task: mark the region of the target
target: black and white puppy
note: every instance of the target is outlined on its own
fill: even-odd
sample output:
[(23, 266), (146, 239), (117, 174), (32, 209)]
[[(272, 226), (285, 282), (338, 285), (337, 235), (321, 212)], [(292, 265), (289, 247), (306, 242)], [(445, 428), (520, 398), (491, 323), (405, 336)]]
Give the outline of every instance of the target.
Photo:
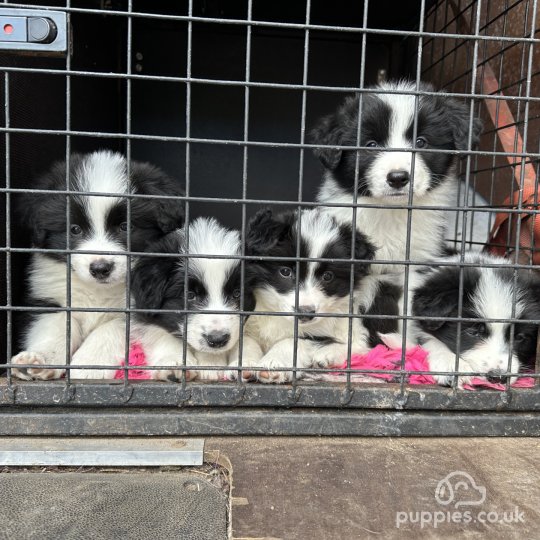
[[(361, 261), (354, 264), (352, 286), (355, 294), (369, 270), (370, 261), (374, 256), (374, 248), (361, 232), (356, 233), (354, 253), (352, 249), (352, 231), (350, 225), (339, 225), (332, 216), (316, 208), (299, 212), (287, 212), (274, 216), (270, 210), (263, 210), (257, 213), (249, 224), (246, 249), (249, 255), (274, 257), (278, 260), (251, 260), (247, 267), (249, 284), (253, 288), (256, 301), (255, 312), (246, 323), (246, 332), (257, 340), (265, 354), (258, 366), (265, 368), (289, 368), (293, 365), (294, 341), (294, 315), (256, 315), (257, 311), (293, 313), (298, 304), (298, 325), (297, 368), (321, 367), (341, 363), (348, 355), (349, 317), (324, 317), (319, 314), (350, 314), (351, 262), (344, 262), (353, 258)], [(353, 319), (351, 352), (364, 353), (368, 348), (368, 333), (359, 319)], [(263, 371), (257, 375), (262, 382), (282, 382), (291, 379), (292, 371)], [(297, 264), (289, 259), (297, 256), (297, 244), (301, 258), (319, 258), (328, 260), (316, 262), (301, 262)], [(353, 313), (358, 313), (356, 298), (353, 304)]]
[[(137, 309), (164, 310), (170, 311), (138, 313), (138, 321), (145, 324), (140, 335), (133, 338), (142, 344), (149, 364), (165, 368), (153, 371), (153, 377), (159, 379), (180, 378), (184, 355), (184, 339), (187, 343), (186, 365), (192, 367), (187, 376), (191, 378), (215, 379), (235, 374), (230, 370), (239, 364), (240, 344), (240, 335), (242, 328), (241, 316), (236, 313), (241, 307), (241, 262), (237, 257), (242, 254), (239, 231), (226, 229), (213, 218), (197, 218), (189, 224), (188, 233), (183, 229), (172, 232), (160, 241), (150, 246), (149, 251), (159, 253), (189, 255), (194, 257), (165, 257), (154, 256), (142, 257), (138, 262), (133, 274), (132, 291)], [(262, 352), (255, 340), (246, 336), (242, 342), (242, 359), (244, 366), (260, 360)], [(244, 287), (244, 310), (250, 311), (254, 305), (253, 296), (248, 287)], [(197, 366), (223, 366), (223, 370), (196, 370)], [(220, 258), (205, 258), (200, 255), (214, 255)], [(185, 314), (186, 309), (192, 313)]]
[[(67, 306), (67, 279), (70, 272), (70, 303), (72, 308), (126, 308), (127, 232), (130, 226), (131, 251), (142, 251), (146, 245), (181, 225), (183, 221), (182, 202), (164, 199), (133, 199), (131, 205), (131, 227), (127, 221), (127, 193), (151, 195), (184, 195), (178, 185), (161, 170), (149, 164), (133, 162), (128, 177), (126, 158), (120, 154), (107, 151), (99, 151), (84, 155), (73, 155), (70, 160), (69, 190), (93, 193), (107, 193), (111, 196), (89, 195), (70, 195), (70, 227), (67, 231), (66, 195), (61, 193), (27, 194), (20, 201), (21, 222), (31, 233), (33, 247), (53, 251), (33, 254), (28, 273), (29, 305), (41, 307), (60, 308)], [(124, 358), (125, 318), (124, 314), (109, 312), (73, 311), (71, 315), (71, 366), (116, 365)], [(36, 367), (13, 369), (13, 374), (24, 379), (48, 379), (63, 376), (64, 368), (48, 369), (42, 365), (66, 365), (66, 311), (34, 314), (24, 332), (21, 352), (12, 358), (12, 364), (30, 364)], [(66, 163), (58, 162), (32, 186), (37, 189), (61, 191), (66, 189)], [(71, 376), (75, 378), (113, 378), (115, 370), (91, 369), (72, 369)], [(68, 240), (71, 253), (69, 269), (67, 253)]]
[[(476, 265), (498, 265), (494, 267), (464, 267), (462, 281), (463, 293), (461, 297), (462, 306), (461, 317), (475, 320), (461, 322), (459, 357), (459, 372), (478, 372), (494, 382), (505, 381), (507, 372), (515, 374), (524, 368), (531, 367), (530, 362), (535, 355), (540, 309), (540, 279), (521, 269), (514, 282), (514, 272), (506, 259), (475, 253), (466, 253), (464, 262)], [(416, 317), (458, 317), (460, 270), (457, 266), (423, 267), (411, 275), (411, 300), (409, 312)], [(413, 340), (429, 352), (430, 369), (434, 371), (455, 372), (458, 330), (457, 321), (425, 320), (419, 319), (408, 323), (408, 338)], [(513, 343), (511, 347), (511, 323), (494, 321), (513, 318), (520, 320), (533, 320), (534, 323), (518, 322), (514, 324)], [(440, 384), (449, 384), (452, 380), (452, 375), (435, 375)], [(459, 263), (459, 255), (437, 261)], [(461, 376), (459, 380), (460, 386), (470, 381), (471, 376)], [(516, 310), (512, 314), (513, 304)]]
[[(325, 168), (324, 179), (318, 195), (319, 202), (350, 204), (354, 203), (354, 189), (357, 184), (356, 203), (364, 205), (384, 204), (392, 208), (358, 207), (355, 226), (377, 246), (376, 260), (406, 260), (408, 210), (401, 207), (408, 204), (411, 189), (413, 206), (444, 207), (456, 202), (458, 156), (454, 154), (431, 152), (438, 150), (454, 151), (467, 150), (469, 138), (469, 107), (444, 96), (416, 96), (399, 93), (415, 91), (415, 83), (402, 81), (385, 83), (362, 95), (361, 121), (359, 145), (367, 148), (359, 151), (328, 148), (324, 145), (357, 146), (359, 107), (359, 96), (348, 97), (335, 113), (324, 118), (312, 133), (312, 142), (321, 146), (314, 151)], [(419, 210), (412, 211), (409, 260), (422, 261), (443, 255), (443, 244), (446, 219), (444, 210)], [(353, 218), (352, 209), (344, 207), (326, 207), (328, 211), (341, 223), (351, 223)], [(391, 264), (374, 264), (371, 269), (374, 273), (402, 271), (403, 266)], [(481, 129), (480, 121), (476, 120), (472, 123), (471, 145), (477, 144)], [(416, 136), (413, 141), (415, 110), (418, 106), (418, 118)], [(434, 91), (430, 85), (421, 84), (420, 91)], [(392, 91), (397, 93), (386, 95), (383, 91)]]

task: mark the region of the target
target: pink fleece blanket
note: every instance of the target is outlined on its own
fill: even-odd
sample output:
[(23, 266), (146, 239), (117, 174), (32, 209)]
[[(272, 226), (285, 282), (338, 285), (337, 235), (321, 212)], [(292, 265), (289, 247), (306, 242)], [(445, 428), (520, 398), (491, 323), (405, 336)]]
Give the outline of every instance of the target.
[[(402, 353), (400, 348), (390, 348), (384, 345), (378, 345), (364, 355), (352, 355), (350, 368), (355, 370), (362, 371), (369, 370), (394, 371), (400, 369)], [(146, 364), (145, 354), (140, 344), (136, 343), (132, 346), (128, 360), (129, 366), (140, 369), (130, 369), (128, 375), (129, 379), (137, 379), (142, 380), (151, 378), (151, 371), (143, 369)], [(427, 359), (428, 353), (418, 345), (406, 350), (404, 367), (406, 371), (430, 371)], [(473, 378), (471, 384), (463, 386), (465, 389), (472, 390), (484, 388), (499, 390), (504, 390), (506, 385), (498, 383), (492, 383), (482, 378)], [(434, 378), (429, 374), (413, 374), (407, 376), (407, 382), (412, 385), (433, 385), (437, 384)], [(399, 380), (399, 375), (391, 373), (365, 373), (366, 376), (384, 380), (388, 382)], [(534, 386), (534, 379), (530, 377), (521, 377), (511, 386), (515, 388), (529, 388)], [(343, 377), (344, 373), (338, 370), (348, 368), (345, 360), (342, 365), (337, 367), (337, 371), (332, 373), (333, 380), (338, 380)], [(118, 369), (115, 374), (115, 379), (124, 379), (124, 369)], [(120, 366), (124, 367), (124, 361)]]
[[(139, 367), (141, 368), (147, 365), (144, 351), (141, 345), (137, 343), (132, 345), (128, 359), (128, 365), (131, 367)], [(151, 371), (142, 369), (130, 369), (128, 372), (128, 379), (137, 379), (142, 380), (151, 378)], [(124, 369), (118, 369), (115, 374), (115, 379), (124, 379)], [(125, 367), (125, 362), (122, 360), (121, 366)]]

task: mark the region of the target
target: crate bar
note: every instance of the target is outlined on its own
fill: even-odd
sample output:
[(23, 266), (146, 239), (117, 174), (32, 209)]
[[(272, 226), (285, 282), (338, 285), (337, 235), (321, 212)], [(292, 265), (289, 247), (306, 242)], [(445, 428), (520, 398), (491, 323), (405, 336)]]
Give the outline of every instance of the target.
[[(472, 69), (472, 75), (470, 84), (472, 100), (470, 100), (468, 129), (467, 150), (472, 149), (472, 133), (474, 122), (474, 108), (475, 100), (478, 64), (478, 52), (479, 44), (477, 38), (480, 34), (480, 21), (482, 5), (482, 0), (478, 0), (476, 5), (473, 52)], [(471, 155), (465, 155), (465, 164), (464, 207), (462, 211), (462, 229), (466, 231), (468, 219), (468, 195), (470, 183), (471, 169)], [(462, 321), (457, 321), (456, 348), (454, 370), (458, 374), (461, 357), (462, 345)], [(457, 313), (458, 318), (462, 318), (463, 311), (464, 291), (464, 269), (461, 265), (459, 268), (459, 285)], [(459, 253), (460, 262), (464, 263), (465, 253), (465, 242), (462, 240)], [(452, 384), (454, 391), (458, 390), (459, 378), (456, 374), (452, 379)]]
[[(302, 206), (299, 204), (296, 210), (298, 215), (297, 228), (295, 274), (294, 312), (298, 313), (299, 307), (300, 261), (299, 263), (300, 256), (302, 221)], [(292, 395), (294, 396), (297, 390), (297, 371), (299, 338), (298, 331), (299, 319), (295, 317), (293, 323), (293, 340), (294, 346), (293, 350), (292, 365), (293, 369), (292, 376)], [(307, 84), (308, 78), (309, 56), (309, 29), (304, 30), (304, 47), (302, 77), (302, 84)], [(302, 147), (299, 152), (299, 170), (297, 196), (298, 203), (302, 203), (303, 197), (304, 169), (304, 150)], [(305, 141), (306, 116), (307, 96), (306, 91), (302, 90), (300, 142), (302, 145)], [(311, 0), (306, 0), (305, 24), (309, 24), (311, 12)]]
[[(265, 21), (225, 18), (207, 17), (201, 17), (190, 15), (177, 15), (137, 12), (133, 12), (128, 15), (127, 11), (106, 10), (106, 16), (133, 17), (151, 19), (203, 23), (215, 23), (228, 25), (279, 28), (298, 30), (326, 31), (344, 33), (360, 34), (364, 32), (368, 34), (409, 37), (441, 37), (451, 39), (465, 39), (470, 38), (470, 34), (428, 32), (422, 31), (360, 27), (322, 25)], [(479, 36), (478, 40), (540, 43), (539, 38), (490, 36)], [(49, 6), (49, 8), (59, 8), (69, 13), (79, 13), (103, 15), (104, 11), (100, 9), (77, 8), (61, 6)], [(47, 9), (40, 5), (18, 4), (9, 4), (13, 7)]]
[[(69, 133), (72, 127), (71, 110), (71, 78), (68, 74), (66, 77), (66, 87), (65, 112), (66, 116), (65, 125), (65, 158), (66, 190), (68, 193), (66, 196), (66, 247), (68, 251), (66, 255), (66, 307), (71, 308), (72, 291), (71, 288), (72, 283), (71, 268), (71, 255), (68, 250), (71, 250), (71, 237), (70, 233), (71, 223), (71, 176), (70, 172), (71, 154), (71, 136)], [(66, 340), (65, 363), (68, 367), (71, 363), (71, 350), (72, 338), (71, 334), (72, 322), (71, 310), (66, 313)], [(68, 368), (66, 375), (65, 382), (65, 392), (69, 392), (71, 372)], [(65, 66), (67, 71), (71, 69), (71, 50), (67, 51)], [(69, 29), (71, 23), (69, 12), (67, 15), (67, 24)], [(66, 7), (71, 8), (71, 0), (66, 0)]]
[[(216, 86), (231, 86), (291, 90), (300, 90), (343, 93), (362, 93), (371, 92), (371, 90), (348, 86), (338, 86), (305, 84), (282, 83), (263, 81), (252, 81), (246, 82), (238, 80), (216, 79), (192, 77), (180, 77), (161, 75), (154, 75), (135, 73), (127, 74), (119, 72), (110, 72), (75, 70), (62, 70), (51, 68), (23, 68), (12, 66), (2, 66), (2, 71), (9, 73), (29, 73), (64, 76), (68, 75), (95, 78), (110, 78), (122, 80), (134, 80), (179, 83), (186, 83)], [(429, 96), (441, 95), (461, 99), (467, 99), (470, 95), (458, 92), (453, 92), (421, 90), (417, 92), (407, 91), (397, 91), (387, 90), (380, 93)], [(495, 101), (526, 101), (523, 96), (504, 95), (500, 96), (493, 94), (477, 93), (477, 99), (491, 99)], [(540, 97), (530, 96), (529, 102), (540, 102)], [(523, 82), (522, 78), (515, 83)], [(502, 86), (499, 90), (506, 90)]]
[[(10, 155), (11, 145), (11, 137), (9, 132), (5, 132), (5, 178), (6, 194), (5, 205), (6, 227), (5, 239), (6, 245), (6, 256), (5, 263), (6, 275), (5, 279), (6, 289), (6, 306), (7, 310), (6, 315), (6, 357), (10, 362), (13, 352), (13, 344), (12, 340), (13, 328), (13, 313), (11, 307), (13, 303), (12, 292), (12, 261), (10, 249), (12, 244), (11, 237), (11, 161)], [(4, 117), (5, 127), (9, 128), (11, 124), (10, 105), (10, 73), (4, 72)], [(12, 384), (12, 377), (11, 370), (7, 370), (7, 384), (10, 388)]]
[[(191, 122), (192, 88), (189, 80), (192, 74), (193, 23), (194, 22), (190, 19), (187, 24), (186, 77), (187, 75), (186, 90), (186, 98), (185, 102), (186, 106), (185, 119), (186, 140), (185, 151), (185, 191), (186, 197), (185, 205), (184, 240), (186, 253), (189, 253), (190, 237), (189, 231), (190, 223), (190, 199), (189, 199), (191, 188), (191, 145), (189, 141), (191, 134)], [(181, 393), (186, 392), (187, 383), (187, 364), (188, 348), (187, 339), (182, 339), (182, 350)], [(184, 260), (184, 291), (188, 291), (189, 273), (189, 257)], [(183, 327), (184, 335), (187, 336), (188, 331), (189, 317), (185, 317)], [(193, 0), (189, 0), (188, 5), (188, 14), (191, 18), (193, 11)], [(184, 296), (184, 308), (186, 311), (188, 302), (187, 293)]]
[[(423, 386), (407, 385), (406, 400), (403, 399), (399, 383), (352, 383), (349, 392), (345, 382), (329, 383), (299, 381), (295, 395), (291, 393), (292, 385), (259, 385), (249, 384), (239, 388), (237, 383), (190, 383), (187, 395), (178, 396), (179, 385), (175, 383), (132, 381), (127, 389), (120, 380), (111, 383), (89, 382), (72, 382), (74, 391), (66, 396), (62, 381), (22, 383), (15, 385), (15, 391), (10, 393), (6, 387), (0, 387), (0, 413), (16, 406), (18, 411), (25, 414), (37, 407), (53, 412), (63, 407), (92, 407), (105, 410), (110, 407), (126, 410), (138, 407), (161, 407), (164, 414), (179, 407), (186, 409), (217, 406), (225, 408), (252, 407), (320, 408), (406, 410), (443, 411), (501, 411), (540, 411), (540, 386), (529, 389), (510, 389), (508, 400), (504, 392), (491, 390), (466, 391), (427, 385)], [(399, 369), (394, 376), (399, 379)]]
[[(125, 305), (126, 309), (125, 316), (125, 329), (124, 340), (125, 344), (124, 359), (123, 380), (126, 387), (129, 383), (128, 376), (129, 357), (130, 351), (131, 307), (131, 273), (133, 260), (131, 255), (127, 254), (127, 260), (125, 290)], [(132, 69), (133, 31), (133, 20), (131, 16), (128, 16), (127, 21), (126, 65), (126, 75), (130, 76)], [(132, 130), (132, 81), (128, 76), (126, 79), (126, 112), (125, 116), (126, 128), (126, 134), (130, 134)], [(131, 216), (132, 198), (128, 196), (127, 201), (126, 210), (127, 232), (126, 237), (127, 253), (131, 252), (131, 233), (132, 225)], [(128, 180), (128, 194), (132, 192), (130, 179), (131, 173), (132, 141), (128, 138), (126, 141), (126, 172)], [(128, 0), (128, 13), (131, 13), (133, 8), (133, 0)]]
[[(251, 58), (252, 28), (248, 25), (246, 29), (245, 77), (244, 96), (244, 111), (243, 140), (248, 142), (249, 136), (250, 88), (247, 83), (251, 80)], [(237, 381), (239, 388), (247, 383), (243, 379), (242, 373), (244, 342), (244, 335), (243, 330), (246, 319), (244, 315), (240, 315), (238, 322), (239, 326), (238, 361)], [(247, 196), (248, 176), (248, 147), (244, 145), (242, 160), (242, 199), (245, 200)], [(241, 246), (240, 250), (242, 256), (245, 256), (247, 218), (247, 206), (244, 201), (241, 205), (241, 225), (240, 236)], [(245, 310), (245, 259), (240, 259), (240, 310)], [(247, 13), (247, 21), (252, 20), (253, 0), (248, 0)]]

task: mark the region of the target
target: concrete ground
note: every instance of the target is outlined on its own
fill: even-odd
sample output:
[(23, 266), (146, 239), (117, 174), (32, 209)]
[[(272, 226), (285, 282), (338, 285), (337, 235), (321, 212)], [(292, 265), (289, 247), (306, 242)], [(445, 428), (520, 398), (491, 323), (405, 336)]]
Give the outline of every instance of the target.
[(234, 537), (238, 539), (329, 540), (376, 538), (392, 539), (447, 538), (474, 538), (487, 536), (494, 539), (540, 538), (540, 470), (538, 463), (540, 439), (456, 438), (273, 438), (206, 438), (206, 448), (218, 450), (228, 456), (233, 466), (233, 496), (232, 521)]

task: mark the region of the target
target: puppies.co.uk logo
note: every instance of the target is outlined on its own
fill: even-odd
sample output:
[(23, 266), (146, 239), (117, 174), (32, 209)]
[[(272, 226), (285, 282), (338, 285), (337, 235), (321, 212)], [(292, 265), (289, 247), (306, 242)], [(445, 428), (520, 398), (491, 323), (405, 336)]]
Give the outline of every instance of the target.
[[(429, 527), (436, 528), (443, 524), (455, 524), (466, 525), (474, 523), (487, 524), (517, 524), (525, 522), (524, 512), (520, 511), (517, 505), (513, 510), (499, 511), (494, 509), (474, 511), (474, 507), (482, 505), (486, 500), (487, 494), (485, 486), (479, 484), (469, 473), (462, 471), (453, 471), (437, 483), (434, 494), (435, 500), (439, 505), (447, 508), (446, 510), (426, 511), (397, 511), (395, 525), (398, 528), (409, 525), (418, 526), (423, 529)], [(457, 510), (466, 507), (472, 507), (471, 509)]]
[[(435, 499), (441, 505), (449, 505), (453, 502), (456, 509), (461, 506), (473, 506), (483, 504), (486, 498), (486, 488), (483, 486), (478, 486), (472, 476), (465, 472), (461, 471), (454, 471), (449, 474), (438, 483), (435, 492)], [(464, 494), (464, 499), (459, 498)]]

